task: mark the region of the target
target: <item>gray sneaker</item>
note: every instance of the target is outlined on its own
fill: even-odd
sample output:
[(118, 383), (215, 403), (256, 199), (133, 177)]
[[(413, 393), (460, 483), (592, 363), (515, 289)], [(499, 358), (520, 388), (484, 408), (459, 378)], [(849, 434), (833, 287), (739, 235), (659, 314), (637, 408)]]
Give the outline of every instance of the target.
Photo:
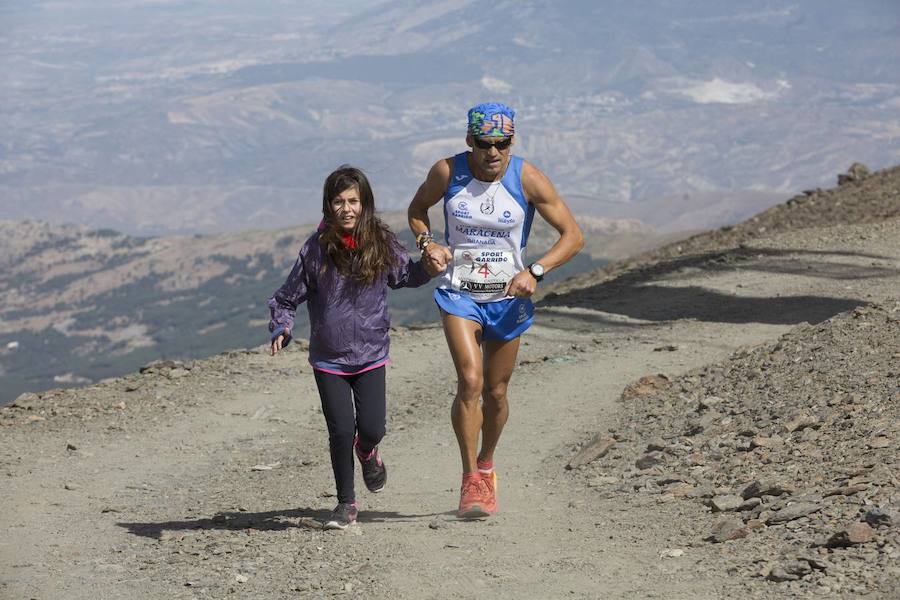
[(359, 440), (354, 440), (354, 446), (357, 457), (361, 465), (363, 479), (366, 486), (369, 491), (375, 493), (379, 492), (385, 487), (387, 476), (387, 470), (382, 460), (377, 446), (373, 449), (367, 457), (360, 454), (357, 444)]
[(337, 529), (344, 530), (350, 525), (357, 522), (358, 510), (356, 503), (339, 503), (332, 512), (328, 519), (324, 524), (324, 529), (328, 530), (333, 529)]

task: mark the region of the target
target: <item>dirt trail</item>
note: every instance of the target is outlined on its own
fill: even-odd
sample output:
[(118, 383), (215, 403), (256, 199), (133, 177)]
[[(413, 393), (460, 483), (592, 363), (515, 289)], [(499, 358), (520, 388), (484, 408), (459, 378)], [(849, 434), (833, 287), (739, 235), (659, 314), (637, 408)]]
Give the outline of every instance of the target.
[(26, 399), (2, 412), (0, 551), (0, 597), (7, 598), (348, 598), (592, 598), (601, 597), (718, 598), (737, 594), (779, 598), (779, 587), (746, 580), (717, 568), (718, 555), (731, 547), (703, 543), (694, 527), (696, 505), (648, 500), (643, 504), (593, 492), (563, 468), (581, 443), (611, 425), (623, 407), (617, 400), (624, 386), (648, 373), (676, 374), (727, 356), (736, 348), (771, 340), (801, 321), (821, 320), (864, 301), (895, 296), (900, 286), (900, 220), (878, 227), (815, 230), (754, 242), (735, 258), (683, 262), (550, 300), (525, 338), (511, 389), (511, 417), (497, 455), (501, 514), (487, 521), (459, 522), (451, 514), (458, 500), (459, 458), (448, 417), (455, 377), (440, 329), (395, 332), (393, 339), (388, 436), (382, 446), (390, 481), (383, 494), (367, 494), (358, 479), (361, 524), (345, 532), (323, 532), (318, 525), (335, 503), (325, 434), (312, 375), (299, 347), (273, 360), (263, 349), (230, 353), (191, 365), (171, 365), (89, 388)]

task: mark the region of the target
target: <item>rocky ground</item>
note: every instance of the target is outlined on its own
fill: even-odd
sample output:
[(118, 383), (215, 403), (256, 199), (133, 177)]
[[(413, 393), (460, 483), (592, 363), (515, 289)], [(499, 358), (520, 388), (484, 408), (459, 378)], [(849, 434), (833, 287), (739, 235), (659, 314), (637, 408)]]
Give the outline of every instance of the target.
[(900, 206), (895, 171), (870, 175), (885, 184), (871, 188), (868, 176), (816, 194), (833, 221), (731, 237), (750, 225), (708, 234), (708, 245), (695, 241), (621, 264), (547, 296), (538, 312), (538, 324), (525, 336), (511, 390), (512, 414), (497, 457), (501, 513), (490, 520), (460, 523), (452, 515), (458, 495), (458, 457), (447, 413), (454, 389), (450, 361), (440, 328), (396, 329), (389, 378), (389, 432), (382, 449), (389, 467), (389, 487), (380, 495), (361, 494), (361, 523), (345, 532), (322, 531), (320, 523), (335, 503), (322, 416), (302, 344), (273, 359), (262, 346), (189, 363), (157, 362), (138, 373), (85, 388), (24, 396), (0, 412), (0, 528), (0, 596), (14, 598), (473, 598), (695, 598), (898, 597), (898, 440), (900, 217), (865, 218), (865, 197), (872, 197), (872, 211)]
[(860, 595), (872, 590), (900, 589), (900, 454), (896, 451), (900, 433), (900, 302), (858, 308), (815, 325), (800, 325), (771, 343), (738, 350), (727, 359), (674, 378), (652, 374), (627, 387), (621, 396), (621, 420), (596, 442), (596, 447), (615, 449), (615, 458), (599, 459), (579, 471), (585, 483), (610, 498), (622, 493), (655, 496), (662, 502), (690, 501), (709, 510), (697, 524), (698, 540), (734, 546), (722, 565), (742, 575), (778, 582), (788, 595), (806, 592)]

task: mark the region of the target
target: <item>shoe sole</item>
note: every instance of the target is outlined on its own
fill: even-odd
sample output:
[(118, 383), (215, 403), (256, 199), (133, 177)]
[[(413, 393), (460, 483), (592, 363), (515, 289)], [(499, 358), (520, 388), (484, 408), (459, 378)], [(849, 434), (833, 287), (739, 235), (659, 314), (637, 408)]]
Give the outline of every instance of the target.
[(323, 529), (328, 530), (345, 530), (351, 525), (356, 523), (356, 521), (346, 524), (342, 525), (336, 521), (328, 521), (323, 525)]
[(457, 514), (458, 518), (463, 519), (470, 519), (485, 518), (490, 516), (493, 514), (482, 507), (478, 505), (474, 505), (464, 510), (459, 510)]

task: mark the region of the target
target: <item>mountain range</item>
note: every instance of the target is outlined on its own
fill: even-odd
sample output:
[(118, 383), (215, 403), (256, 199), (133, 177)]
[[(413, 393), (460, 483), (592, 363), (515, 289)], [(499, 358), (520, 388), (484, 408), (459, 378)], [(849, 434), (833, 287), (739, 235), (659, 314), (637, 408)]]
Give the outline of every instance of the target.
[(139, 235), (211, 233), (315, 222), (322, 178), (340, 163), (354, 163), (369, 172), (383, 209), (403, 209), (434, 160), (464, 150), (465, 110), (486, 99), (505, 101), (518, 109), (516, 151), (545, 170), (579, 214), (640, 219), (661, 230), (699, 229), (740, 221), (799, 189), (814, 189), (857, 160), (877, 169), (900, 161), (900, 45), (897, 3), (887, 0), (850, 4), (834, 0), (716, 2), (679, 0), (616, 2), (527, 0), (486, 5), (468, 0), (327, 3), (235, 0), (226, 4), (210, 1), (11, 0), (0, 7), (0, 63), (5, 81), (0, 103), (0, 219), (84, 224)]

